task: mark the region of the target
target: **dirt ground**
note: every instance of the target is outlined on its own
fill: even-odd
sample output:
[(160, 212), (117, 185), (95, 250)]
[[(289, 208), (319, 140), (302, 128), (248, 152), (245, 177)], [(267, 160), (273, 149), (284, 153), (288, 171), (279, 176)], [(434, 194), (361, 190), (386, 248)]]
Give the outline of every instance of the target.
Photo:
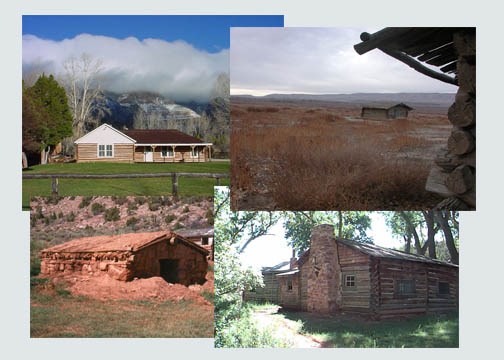
[(415, 210), (432, 209), (442, 198), (425, 191), (425, 183), (435, 157), (446, 144), (450, 133), (451, 126), (445, 113), (422, 112), (421, 108), (412, 112), (407, 119), (379, 120), (365, 120), (360, 117), (360, 108), (310, 104), (248, 102), (232, 102), (232, 137), (231, 141), (232, 171), (231, 185), (233, 210)]
[(116, 280), (106, 275), (100, 276), (89, 276), (72, 274), (60, 275), (51, 279), (52, 286), (57, 286), (60, 284), (71, 292), (75, 296), (84, 296), (99, 300), (146, 300), (159, 302), (170, 301), (192, 301), (202, 306), (214, 307), (202, 295), (203, 292), (213, 293), (214, 285), (214, 276), (212, 271), (207, 273), (206, 282), (202, 285), (194, 285), (186, 286), (179, 284), (170, 284), (160, 277), (154, 277), (143, 279), (137, 279), (127, 282)]

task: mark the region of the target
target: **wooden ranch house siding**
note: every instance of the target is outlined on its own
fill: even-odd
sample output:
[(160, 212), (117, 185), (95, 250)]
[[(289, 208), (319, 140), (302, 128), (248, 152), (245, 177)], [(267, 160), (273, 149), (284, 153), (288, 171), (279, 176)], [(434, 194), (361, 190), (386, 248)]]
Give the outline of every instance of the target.
[(402, 103), (401, 103), (396, 105), (381, 107), (363, 107), (361, 113), (361, 117), (365, 119), (386, 119), (407, 118), (410, 111), (414, 109)]
[(56, 276), (63, 273), (71, 273), (98, 276), (110, 276), (115, 279), (123, 281), (129, 281), (135, 278), (145, 278), (159, 276), (171, 283), (180, 283), (186, 285), (204, 283), (208, 265), (207, 261), (208, 251), (200, 246), (182, 238), (172, 232), (134, 233), (110, 236), (101, 236), (76, 239), (41, 251), (41, 275)]
[(183, 162), (205, 162), (211, 160), (211, 143), (206, 143), (199, 139), (176, 130), (126, 130), (122, 132), (107, 124), (104, 124), (75, 141), (76, 162), (154, 162), (158, 163)]
[(412, 315), (453, 310), (458, 308), (458, 266), (453, 264), (421, 256), (384, 248), (375, 245), (335, 239), (333, 225), (319, 225), (312, 230), (310, 249), (300, 256), (295, 267), (291, 267), (290, 271), (278, 274), (279, 304), (285, 307), (311, 312), (328, 313), (337, 313), (341, 312), (365, 314), (375, 319), (407, 315)]
[(244, 300), (249, 301), (262, 302), (279, 303), (280, 301), (279, 279), (276, 275), (290, 271), (290, 265), (289, 261), (286, 261), (271, 267), (266, 267), (262, 269), (262, 272), (264, 287), (260, 287), (244, 292)]

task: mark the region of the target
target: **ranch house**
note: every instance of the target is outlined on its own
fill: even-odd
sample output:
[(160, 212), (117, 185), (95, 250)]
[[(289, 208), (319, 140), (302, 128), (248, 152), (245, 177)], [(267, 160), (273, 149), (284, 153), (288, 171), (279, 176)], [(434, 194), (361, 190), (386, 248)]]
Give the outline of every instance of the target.
[(140, 162), (172, 163), (177, 162), (205, 162), (211, 160), (211, 149), (212, 143), (206, 143), (197, 138), (173, 129), (165, 130), (130, 130), (120, 131), (107, 124), (103, 124), (75, 141), (75, 157), (77, 162), (125, 162), (129, 163)]
[(361, 117), (364, 119), (388, 119), (407, 118), (409, 111), (414, 109), (403, 103), (393, 105), (380, 107), (363, 107), (361, 113)]
[[(312, 230), (309, 249), (297, 259), (291, 259), (290, 268), (274, 274), (276, 281), (264, 282), (268, 288), (261, 290), (265, 293), (272, 292), (271, 299), (253, 299), (273, 301), (286, 308), (310, 312), (325, 313), (357, 313), (376, 319), (391, 317), (450, 311), (458, 308), (458, 266), (453, 264), (422, 256), (384, 248), (375, 245), (346, 240), (336, 240), (333, 225), (319, 225)], [(263, 272), (265, 278), (273, 274), (265, 268)], [(251, 299), (247, 293), (246, 299)]]
[(135, 278), (147, 278), (157, 276), (161, 277), (170, 283), (179, 283), (184, 285), (199, 284), (204, 283), (208, 265), (207, 261), (208, 251), (194, 242), (185, 239), (175, 233), (165, 231), (163, 232), (133, 233), (109, 236), (100, 236), (80, 238), (45, 249), (40, 252), (41, 262), (41, 274), (52, 276), (65, 273), (71, 273), (98, 276), (110, 276), (115, 279), (123, 281), (129, 281)]

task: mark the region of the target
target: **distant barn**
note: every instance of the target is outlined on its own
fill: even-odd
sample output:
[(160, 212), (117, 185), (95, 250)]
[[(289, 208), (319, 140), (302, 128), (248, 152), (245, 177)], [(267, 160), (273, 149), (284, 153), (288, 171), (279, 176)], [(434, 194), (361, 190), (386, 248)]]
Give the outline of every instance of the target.
[(390, 106), (376, 107), (362, 107), (361, 117), (365, 119), (388, 119), (407, 118), (410, 111), (414, 109), (404, 103), (401, 103)]

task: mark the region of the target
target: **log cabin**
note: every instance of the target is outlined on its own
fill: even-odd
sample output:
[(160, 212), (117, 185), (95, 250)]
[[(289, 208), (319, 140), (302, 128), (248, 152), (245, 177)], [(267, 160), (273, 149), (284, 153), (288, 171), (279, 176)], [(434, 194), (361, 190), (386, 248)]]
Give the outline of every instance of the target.
[(205, 162), (211, 160), (211, 149), (212, 143), (206, 143), (197, 138), (173, 129), (165, 130), (130, 130), (120, 131), (107, 124), (103, 124), (75, 141), (75, 157), (77, 162), (110, 162), (143, 163), (147, 162), (162, 163), (189, 162)]
[(214, 257), (214, 227), (206, 227), (208, 228), (192, 229), (185, 229), (175, 230), (175, 233), (179, 236), (189, 241), (191, 241), (200, 246), (204, 248), (209, 252), (208, 259), (213, 261)]
[[(458, 309), (458, 266), (450, 263), (422, 256), (389, 249), (370, 244), (335, 238), (333, 225), (319, 225), (312, 229), (309, 249), (299, 256), (297, 260), (291, 259), (289, 268), (283, 268), (281, 272), (263, 271), (264, 276), (276, 277), (276, 282), (265, 280), (267, 290), (272, 293), (267, 300), (275, 302), (287, 309), (328, 314), (353, 313), (364, 315), (373, 319), (452, 311)], [(248, 293), (245, 298), (249, 300), (256, 300)]]
[(366, 119), (378, 119), (376, 120), (392, 119), (407, 118), (410, 111), (414, 109), (403, 103), (398, 104), (378, 107), (374, 107), (368, 106), (362, 108), (361, 113), (361, 118)]
[(55, 276), (71, 273), (76, 275), (109, 276), (117, 280), (128, 281), (138, 278), (161, 277), (170, 283), (179, 283), (184, 285), (199, 284), (204, 283), (208, 265), (207, 259), (208, 251), (202, 247), (171, 232), (164, 231), (160, 232), (135, 233), (107, 236), (100, 236), (79, 238), (40, 251), (41, 265), (41, 275), (46, 276)]

